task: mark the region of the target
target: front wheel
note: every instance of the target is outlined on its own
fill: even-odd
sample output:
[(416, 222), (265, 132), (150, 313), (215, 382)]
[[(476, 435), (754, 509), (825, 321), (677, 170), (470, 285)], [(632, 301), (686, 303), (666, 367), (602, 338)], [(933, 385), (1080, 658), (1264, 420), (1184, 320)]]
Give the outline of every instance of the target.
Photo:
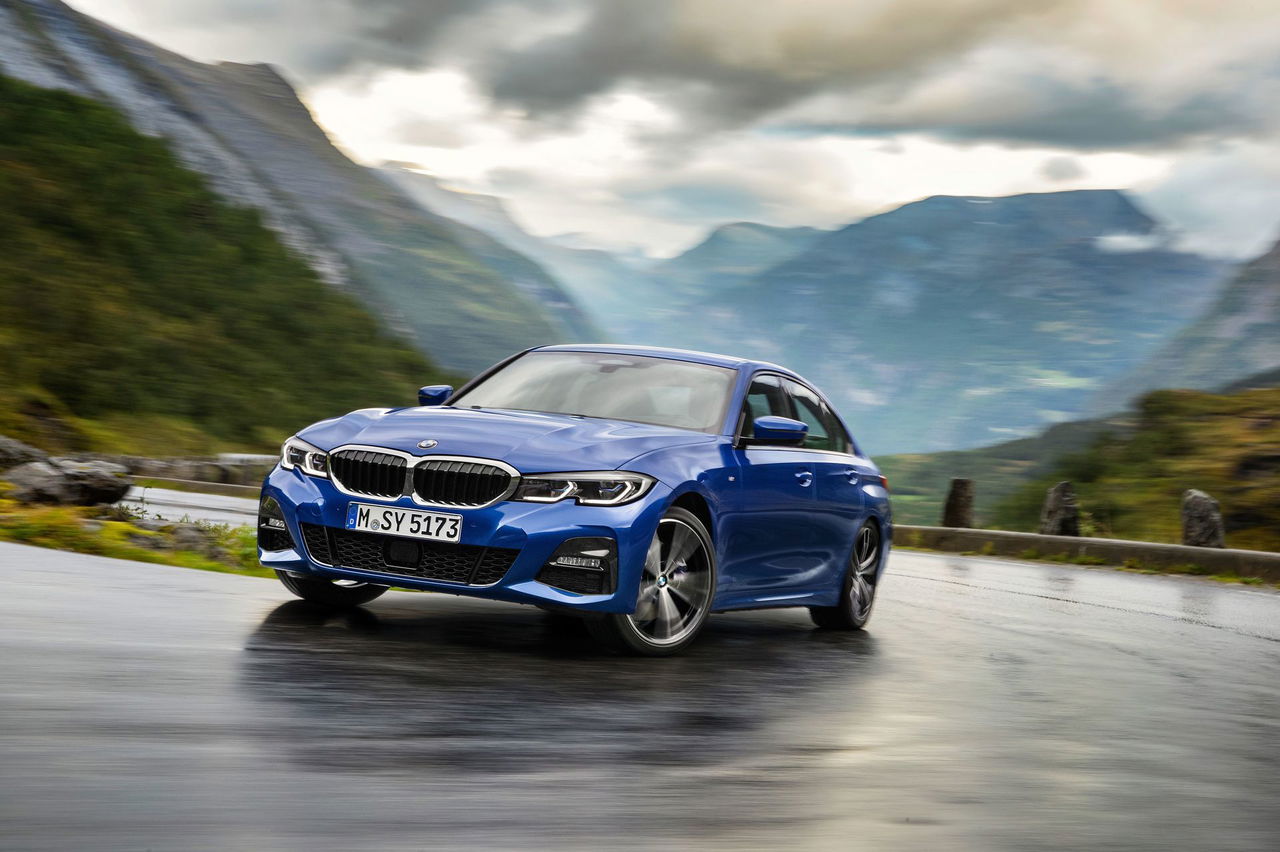
[(277, 569), (276, 574), (282, 584), (296, 596), (310, 602), (334, 608), (346, 608), (359, 606), (375, 599), (388, 590), (387, 586), (378, 585), (354, 581), (295, 576)]
[(840, 601), (834, 607), (810, 607), (812, 621), (819, 627), (828, 629), (855, 630), (861, 629), (869, 619), (874, 602), (881, 557), (881, 530), (875, 522), (869, 520), (859, 529), (842, 589)]
[(645, 656), (667, 656), (677, 653), (692, 642), (701, 629), (709, 612), (715, 588), (715, 561), (709, 533), (696, 515), (682, 508), (672, 507), (660, 521), (649, 548), (641, 577), (635, 613), (629, 614), (603, 614), (591, 616), (587, 623), (593, 635), (604, 644), (628, 653)]

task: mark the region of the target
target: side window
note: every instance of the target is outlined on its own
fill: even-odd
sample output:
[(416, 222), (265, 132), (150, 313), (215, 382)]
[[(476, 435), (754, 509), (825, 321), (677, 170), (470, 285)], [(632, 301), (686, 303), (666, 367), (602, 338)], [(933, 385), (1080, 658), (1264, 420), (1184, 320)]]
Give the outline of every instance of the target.
[(806, 424), (809, 430), (803, 446), (807, 448), (836, 451), (846, 453), (850, 451), (850, 442), (846, 433), (828, 406), (810, 390), (802, 385), (788, 380), (786, 387), (794, 402), (797, 418)]
[(783, 390), (778, 377), (765, 375), (753, 379), (746, 396), (739, 431), (740, 435), (748, 436), (752, 435), (752, 425), (756, 418), (770, 415), (787, 417), (791, 416), (786, 395)]

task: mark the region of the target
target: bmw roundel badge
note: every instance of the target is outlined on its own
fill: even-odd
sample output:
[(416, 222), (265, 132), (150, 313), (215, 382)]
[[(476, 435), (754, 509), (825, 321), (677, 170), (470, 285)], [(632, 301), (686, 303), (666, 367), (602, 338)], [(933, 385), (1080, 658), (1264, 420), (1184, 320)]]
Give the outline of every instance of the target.
[(418, 442), (417, 447), (421, 449), (431, 449), (437, 446), (438, 441), (433, 439), (426, 439)]

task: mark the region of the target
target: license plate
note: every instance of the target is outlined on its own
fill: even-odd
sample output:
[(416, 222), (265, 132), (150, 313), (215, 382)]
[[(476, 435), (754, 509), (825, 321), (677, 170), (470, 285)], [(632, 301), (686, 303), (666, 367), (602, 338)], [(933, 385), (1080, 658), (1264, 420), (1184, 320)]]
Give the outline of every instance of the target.
[(346, 529), (371, 532), (389, 535), (458, 543), (461, 534), (462, 516), (457, 515), (352, 502), (349, 506), (346, 522)]

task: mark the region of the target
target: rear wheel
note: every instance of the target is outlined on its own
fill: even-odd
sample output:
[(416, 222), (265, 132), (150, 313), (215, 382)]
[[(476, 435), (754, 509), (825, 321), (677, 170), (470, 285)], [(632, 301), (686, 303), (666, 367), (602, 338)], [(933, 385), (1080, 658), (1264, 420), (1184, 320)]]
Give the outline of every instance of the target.
[(321, 578), (294, 576), (284, 571), (277, 570), (276, 574), (283, 585), (296, 596), (310, 602), (336, 608), (355, 607), (374, 600), (389, 589), (385, 586), (349, 580), (332, 580)]
[(587, 622), (594, 636), (605, 644), (628, 653), (646, 656), (667, 656), (678, 652), (692, 642), (701, 629), (709, 612), (715, 588), (714, 554), (707, 530), (695, 515), (684, 509), (673, 506), (660, 521), (648, 551), (642, 573), (635, 612), (630, 614), (603, 614), (590, 617)]
[(879, 526), (869, 520), (860, 528), (856, 537), (849, 568), (846, 574), (839, 603), (832, 607), (810, 607), (811, 618), (817, 626), (828, 629), (856, 630), (862, 628), (869, 619), (874, 602), (881, 557), (881, 536)]

